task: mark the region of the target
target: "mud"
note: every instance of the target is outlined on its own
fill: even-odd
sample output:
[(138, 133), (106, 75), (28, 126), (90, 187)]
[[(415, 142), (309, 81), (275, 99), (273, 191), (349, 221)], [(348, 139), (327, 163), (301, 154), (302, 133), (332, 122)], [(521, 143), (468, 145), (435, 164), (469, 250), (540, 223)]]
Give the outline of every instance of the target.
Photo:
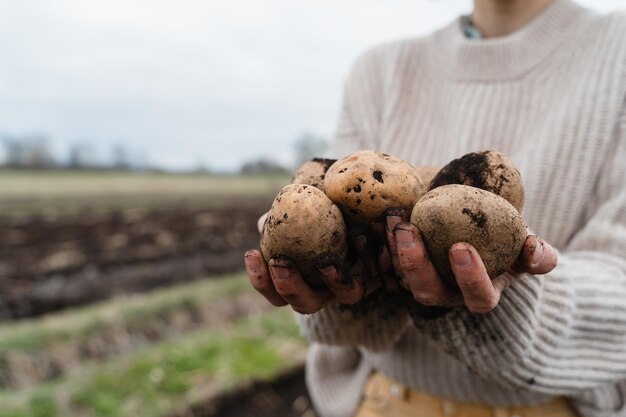
[(0, 320), (33, 316), (122, 294), (143, 291), (154, 288), (242, 270), (244, 250), (258, 246), (259, 237), (255, 222), (270, 205), (265, 199), (236, 206), (207, 209), (130, 210), (54, 218), (34, 217), (23, 219), (0, 218)]
[(215, 398), (197, 404), (184, 411), (172, 414), (166, 417), (317, 417), (306, 390), (303, 367), (298, 367), (284, 373), (270, 381), (257, 381), (229, 392), (224, 393)]

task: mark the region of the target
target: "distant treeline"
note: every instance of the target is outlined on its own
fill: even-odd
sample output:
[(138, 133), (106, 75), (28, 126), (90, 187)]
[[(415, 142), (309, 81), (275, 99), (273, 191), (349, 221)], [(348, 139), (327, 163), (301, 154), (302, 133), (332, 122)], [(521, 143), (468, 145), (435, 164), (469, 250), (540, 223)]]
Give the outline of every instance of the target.
[(67, 157), (60, 159), (55, 156), (50, 147), (50, 142), (45, 135), (36, 134), (32, 135), (2, 135), (0, 139), (4, 152), (4, 161), (2, 166), (14, 169), (63, 169), (130, 170), (140, 168), (137, 164), (133, 164), (128, 151), (123, 145), (114, 145), (108, 158), (103, 161), (99, 160), (92, 146), (87, 143), (78, 143), (69, 147)]
[[(75, 143), (69, 147), (65, 156), (60, 158), (53, 153), (47, 136), (39, 134), (29, 135), (0, 135), (0, 147), (4, 152), (4, 160), (0, 160), (0, 167), (15, 169), (27, 169), (50, 170), (62, 169), (79, 170), (152, 171), (167, 171), (161, 167), (150, 165), (145, 155), (137, 152), (132, 153), (122, 144), (113, 145), (107, 157), (102, 158), (88, 142)], [(271, 174), (284, 174), (292, 172), (293, 168), (314, 157), (324, 156), (328, 146), (328, 142), (320, 137), (310, 134), (303, 134), (293, 143), (295, 165), (291, 167), (287, 166), (267, 157), (260, 157), (244, 162), (238, 170), (240, 174), (248, 175)], [(214, 172), (202, 161), (196, 160), (195, 164), (191, 163), (188, 172), (205, 173), (210, 173)]]

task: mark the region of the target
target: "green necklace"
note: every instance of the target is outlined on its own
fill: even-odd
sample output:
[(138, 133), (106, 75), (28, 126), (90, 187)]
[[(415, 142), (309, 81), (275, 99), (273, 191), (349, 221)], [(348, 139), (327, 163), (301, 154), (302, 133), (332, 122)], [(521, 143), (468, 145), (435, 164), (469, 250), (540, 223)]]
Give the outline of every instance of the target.
[(471, 21), (471, 15), (462, 15), (461, 20), (462, 30), (465, 36), (469, 39), (481, 39), (482, 35), (479, 29), (474, 26)]

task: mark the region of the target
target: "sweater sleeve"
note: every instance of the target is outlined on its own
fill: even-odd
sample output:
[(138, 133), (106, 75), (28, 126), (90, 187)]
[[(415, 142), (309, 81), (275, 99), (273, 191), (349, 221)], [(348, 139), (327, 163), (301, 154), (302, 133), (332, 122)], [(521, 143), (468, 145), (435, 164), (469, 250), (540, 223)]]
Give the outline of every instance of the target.
[(572, 395), (585, 390), (613, 384), (626, 378), (626, 163), (626, 110), (618, 124), (610, 155), (599, 176), (595, 194), (590, 201), (593, 214), (562, 251), (559, 257), (559, 265), (548, 275), (511, 277), (512, 283), (503, 293), (498, 307), (488, 314), (476, 315), (459, 308), (436, 320), (414, 319), (415, 324), (449, 352), (475, 371), (507, 386), (524, 388), (544, 393), (559, 395)]
[[(371, 295), (366, 308), (352, 308), (335, 303), (331, 303), (318, 312), (310, 315), (301, 315), (296, 313), (302, 334), (311, 341), (324, 344), (348, 346), (363, 346), (374, 351), (384, 351), (397, 341), (408, 325), (409, 319), (406, 310)], [(333, 156), (339, 158), (361, 149), (376, 149), (379, 128), (383, 89), (383, 72), (381, 66), (381, 54), (386, 53), (386, 48), (379, 47), (366, 52), (357, 60), (346, 81), (345, 86), (343, 106), (334, 141)]]

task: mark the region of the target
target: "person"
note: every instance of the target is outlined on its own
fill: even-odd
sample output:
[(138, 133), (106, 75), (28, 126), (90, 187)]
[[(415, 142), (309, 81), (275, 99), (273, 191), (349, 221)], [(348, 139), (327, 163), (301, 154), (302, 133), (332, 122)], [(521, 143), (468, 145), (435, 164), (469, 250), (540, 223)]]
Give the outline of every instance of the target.
[[(415, 304), (426, 306), (411, 318), (405, 309), (374, 294), (365, 295), (360, 281), (384, 274), (383, 259), (364, 254), (353, 275), (341, 276), (342, 265), (319, 264), (328, 288), (316, 291), (306, 285), (288, 259), (272, 259), (267, 265), (257, 250), (247, 251), (245, 261), (251, 284), (275, 306), (290, 304), (297, 314), (302, 333), (311, 341), (307, 363), (307, 383), (316, 408), (323, 417), (424, 416), (563, 416), (610, 417), (626, 416), (626, 17), (619, 13), (599, 15), (569, 0), (475, 0), (472, 14), (456, 20), (427, 37), (394, 42), (370, 49), (357, 60), (346, 82), (343, 107), (336, 135), (334, 152), (339, 158), (360, 149), (372, 149), (395, 155), (417, 166), (441, 166), (468, 152), (491, 149), (505, 152), (521, 172), (527, 196), (523, 214), (531, 232), (515, 268), (490, 282), (477, 251), (461, 241), (450, 249), (450, 258), (460, 289), (455, 291), (442, 284), (430, 261), (418, 230), (395, 212), (386, 218), (387, 249), (403, 292), (411, 295)], [(365, 233), (353, 239), (358, 250), (368, 238)], [(368, 272), (373, 259), (378, 261), (378, 272)]]

